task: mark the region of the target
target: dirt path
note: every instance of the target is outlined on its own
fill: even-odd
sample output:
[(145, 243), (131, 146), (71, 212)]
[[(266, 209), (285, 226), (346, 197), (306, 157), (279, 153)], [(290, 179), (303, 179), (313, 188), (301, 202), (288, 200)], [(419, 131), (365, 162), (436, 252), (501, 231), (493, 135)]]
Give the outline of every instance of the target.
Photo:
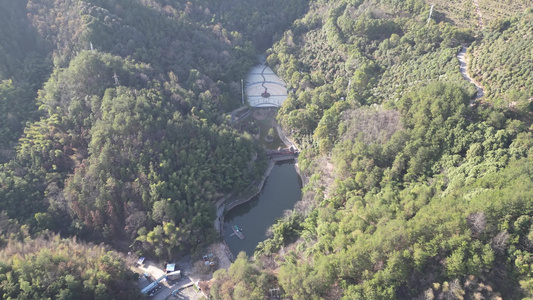
[(466, 51), (467, 51), (466, 47), (462, 47), (460, 51), (458, 52), (457, 57), (460, 63), (460, 71), (464, 79), (475, 85), (477, 92), (476, 96), (475, 98), (471, 100), (471, 105), (473, 104), (475, 100), (482, 98), (484, 95), (484, 91), (481, 85), (476, 81), (472, 78), (470, 76), (468, 73), (468, 69), (466, 55)]
[(473, 3), (475, 7), (476, 13), (478, 16), (478, 22), (479, 30), (483, 30), (484, 29), (484, 25), (482, 15), (478, 2), (478, 0), (473, 0)]

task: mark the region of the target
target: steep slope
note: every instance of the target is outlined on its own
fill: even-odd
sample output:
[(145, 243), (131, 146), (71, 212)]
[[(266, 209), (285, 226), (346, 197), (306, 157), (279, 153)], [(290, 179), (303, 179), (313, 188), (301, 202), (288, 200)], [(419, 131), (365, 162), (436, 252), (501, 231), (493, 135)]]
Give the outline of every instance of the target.
[[(279, 119), (304, 150), (299, 157), (299, 164), (310, 179), (304, 198), (308, 203), (273, 227), (274, 236), (258, 247), (256, 267), (269, 266), (255, 276), (277, 275), (277, 283), (286, 295), (294, 299), (412, 299), (501, 297), (513, 299), (531, 296), (529, 271), (531, 204), (530, 174), (532, 134), (519, 116), (485, 105), (471, 107), (469, 103), (476, 93), (475, 87), (462, 78), (456, 56), (461, 44), (475, 41), (474, 33), (446, 22), (427, 22), (429, 7), (420, 1), (315, 1), (307, 15), (296, 21), (269, 53), (268, 61), (291, 86), (293, 92), (280, 110)], [(517, 43), (504, 44), (504, 37), (527, 37), (529, 16), (519, 15), (501, 36), (491, 26), (474, 43), (473, 49), (496, 47), (501, 53), (513, 52)], [(498, 100), (515, 86), (526, 92), (524, 77), (515, 77), (501, 85), (499, 94), (492, 94)], [(525, 73), (511, 64), (507, 72), (501, 68), (486, 68), (482, 78), (499, 78), (509, 72)], [(221, 296), (230, 293), (216, 285), (214, 293)], [(526, 51), (521, 50), (516, 54), (527, 62)], [(441, 18), (443, 12), (436, 8), (436, 16)]]
[(426, 1), (427, 5), (434, 5), (436, 13), (435, 17), (438, 23), (441, 21), (450, 22), (460, 27), (469, 28), (473, 30), (481, 30), (487, 27), (492, 27), (502, 20), (509, 18), (518, 13), (524, 12), (531, 4), (526, 0), (501, 1), (495, 0), (473, 0), (469, 1), (449, 0), (431, 1)]
[[(240, 193), (262, 174), (266, 163), (250, 135), (231, 128), (224, 114), (240, 104), (240, 80), (256, 59), (255, 48), (263, 48), (297, 16), (305, 10), (305, 1), (261, 1), (239, 6), (211, 1), (112, 1), (31, 0), (0, 4), (1, 29), (0, 88), (0, 147), (0, 205), (7, 224), (21, 224), (33, 235), (50, 230), (92, 241), (105, 242), (117, 248), (165, 259), (199, 251), (216, 238), (212, 225), (215, 200), (228, 193)], [(134, 299), (138, 297), (120, 260), (113, 254), (104, 255), (101, 248), (88, 250), (69, 241), (43, 242), (41, 238), (31, 243), (28, 236), (28, 244), (7, 244), (2, 271), (2, 293), (5, 297), (54, 298)], [(77, 255), (64, 256), (74, 251), (95, 259), (86, 261), (85, 272)], [(33, 249), (20, 260), (12, 247)], [(243, 20), (259, 21), (243, 29)], [(280, 11), (285, 16), (281, 22), (275, 21)], [(50, 285), (43, 289), (43, 277)], [(33, 267), (40, 272), (27, 272)], [(269, 26), (259, 26), (264, 20)], [(51, 264), (60, 265), (55, 271)]]
[(473, 75), (482, 85), (487, 86), (486, 101), (500, 108), (512, 109), (524, 113), (531, 112), (531, 102), (533, 98), (533, 77), (531, 73), (533, 66), (533, 57), (531, 51), (533, 44), (533, 10), (527, 12), (502, 21), (494, 31), (486, 33), (481, 41), (472, 45), (469, 54), (473, 57), (471, 71)]
[[(32, 232), (48, 229), (99, 241), (105, 241), (123, 249), (131, 244), (134, 250), (160, 257), (169, 257), (210, 243), (216, 237), (211, 225), (214, 217), (213, 202), (224, 194), (243, 190), (260, 174), (264, 164), (263, 158), (252, 160), (260, 149), (254, 146), (248, 134), (237, 132), (226, 124), (224, 113), (240, 104), (240, 87), (238, 82), (255, 59), (255, 51), (251, 42), (246, 40), (240, 32), (228, 30), (206, 6), (216, 4), (200, 1), (167, 3), (163, 1), (63, 1), (32, 0), (25, 3), (3, 4), (15, 30), (32, 32), (44, 46), (41, 55), (50, 56), (55, 68), (45, 83), (37, 81), (35, 87), (42, 87), (35, 102), (33, 95), (28, 96), (28, 103), (15, 99), (21, 95), (17, 85), (7, 81), (2, 84), (2, 114), (7, 116), (2, 127), (2, 134), (14, 141), (24, 132), (15, 150), (6, 154), (0, 173), (2, 208), (8, 216), (30, 226)], [(26, 49), (15, 43), (13, 47), (2, 48), (15, 58), (17, 66), (25, 63), (23, 53), (17, 53), (17, 49)], [(16, 67), (0, 65), (4, 78), (19, 79)], [(41, 118), (24, 127), (22, 121), (37, 117), (32, 106), (40, 108)], [(289, 1), (279, 7), (301, 7), (293, 15), (302, 10), (303, 2)], [(43, 70), (37, 65), (27, 67), (31, 76), (40, 74)], [(247, 28), (245, 34), (252, 37), (255, 29)], [(271, 18), (272, 6), (264, 17)], [(25, 119), (16, 119), (26, 110)]]
[(80, 243), (73, 240), (62, 240), (59, 236), (49, 235), (44, 235), (33, 239), (26, 238), (25, 242), (10, 241), (0, 253), (0, 276), (2, 283), (0, 290), (4, 299), (129, 299), (144, 299), (136, 285), (134, 275), (126, 266), (126, 262), (122, 256), (101, 246)]
[(36, 120), (39, 116), (35, 100), (37, 91), (46, 79), (51, 69), (51, 61), (47, 57), (49, 46), (26, 21), (26, 1), (18, 1), (14, 3), (0, 2), (0, 163), (4, 163), (14, 156), (13, 148), (23, 129), (26, 122)]
[[(117, 298), (136, 298), (121, 259), (97, 247), (88, 249), (56, 237), (17, 245), (15, 239), (50, 230), (166, 259), (185, 253), (195, 254), (215, 239), (213, 202), (225, 193), (242, 191), (260, 174), (265, 163), (249, 135), (232, 129), (224, 113), (239, 105), (240, 79), (255, 59), (255, 49), (267, 48), (272, 39), (279, 40), (267, 52), (269, 65), (290, 84), (290, 96), (279, 112), (279, 121), (303, 149), (298, 163), (309, 180), (302, 204), (272, 227), (273, 237), (259, 245), (254, 263), (241, 255), (230, 269), (215, 274), (211, 292), (214, 298), (260, 298), (272, 288), (293, 299), (352, 299), (517, 298), (533, 296), (531, 262), (533, 247), (531, 193), (533, 137), (528, 122), (530, 96), (528, 75), (531, 10), (511, 17), (524, 9), (528, 1), (514, 1), (507, 11), (492, 0), (462, 3), (437, 1), (432, 20), (426, 22), (431, 7), (423, 0), (262, 1), (64, 0), (32, 0), (1, 5), (1, 34), (0, 137), (4, 138), (0, 174), (0, 201), (4, 263), (0, 271), (4, 295), (23, 294), (29, 298), (110, 294)], [(456, 55), (461, 46), (471, 43), (472, 73), (489, 91), (484, 103), (469, 105), (477, 90), (461, 76)], [(28, 267), (40, 270), (55, 283), (53, 291), (42, 289), (40, 277), (29, 278)], [(77, 256), (67, 257), (72, 250), (98, 259), (89, 262), (91, 273), (77, 272), (81, 263)], [(480, 7), (485, 28), (481, 33), (473, 3)], [(54, 274), (49, 253), (56, 251), (59, 273)], [(13, 249), (33, 248), (22, 261)]]

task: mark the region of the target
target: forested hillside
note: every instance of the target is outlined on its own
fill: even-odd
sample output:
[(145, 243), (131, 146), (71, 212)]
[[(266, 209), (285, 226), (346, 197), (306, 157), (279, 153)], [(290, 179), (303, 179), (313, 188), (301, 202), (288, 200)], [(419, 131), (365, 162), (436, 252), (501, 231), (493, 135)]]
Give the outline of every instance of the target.
[(472, 64), (472, 74), (486, 89), (487, 97), (486, 101), (497, 107), (510, 108), (521, 113), (528, 113), (532, 110), (530, 106), (533, 99), (533, 77), (531, 73), (533, 69), (533, 57), (531, 51), (533, 44), (533, 15), (530, 8), (527, 13), (520, 14), (495, 24), (494, 29), (486, 34), (480, 42), (473, 45), (470, 53), (473, 57)]
[[(531, 56), (533, 13), (526, 1), (509, 1), (506, 8), (498, 1), (435, 1), (432, 18), (428, 20), (431, 2), (422, 0), (276, 0), (258, 1), (23, 0), (0, 3), (0, 243), (0, 288), (3, 299), (137, 299), (134, 279), (118, 250), (167, 259), (197, 254), (216, 239), (214, 201), (230, 193), (238, 195), (262, 175), (267, 163), (252, 135), (233, 129), (228, 112), (240, 106), (241, 79), (266, 48), (268, 65), (288, 83), (289, 97), (278, 112), (278, 121), (301, 148), (299, 167), (307, 180), (302, 201), (271, 228), (272, 237), (258, 245), (254, 260), (241, 254), (229, 269), (216, 272), (210, 286), (214, 299), (263, 299), (273, 287), (288, 299), (526, 299), (533, 297), (533, 162), (531, 122)], [(485, 89), (485, 97), (475, 100), (476, 88), (461, 76), (456, 55), (461, 47), (468, 47), (469, 72)], [(88, 243), (105, 243), (116, 250)]]
[(3, 299), (144, 299), (138, 289), (132, 285), (133, 275), (126, 271), (126, 263), (123, 257), (100, 246), (89, 245), (70, 240), (62, 240), (56, 235), (44, 235), (30, 241), (20, 242), (10, 241), (0, 253), (0, 276), (2, 283), (0, 289)]
[[(530, 106), (529, 75), (531, 10), (523, 11), (521, 2), (506, 11), (502, 20), (497, 12), (489, 16), (490, 25), (481, 31), (477, 23), (465, 17), (463, 28), (455, 25), (460, 16), (435, 7), (434, 18), (428, 21), (429, 5), (421, 1), (362, 1), (313, 1), (307, 14), (296, 21), (269, 52), (268, 62), (290, 85), (292, 92), (280, 110), (278, 119), (304, 149), (299, 158), (299, 165), (311, 180), (302, 201), (306, 203), (272, 227), (273, 237), (258, 246), (254, 263), (246, 265), (239, 260), (239, 271), (231, 270), (217, 276), (211, 292), (215, 298), (238, 297), (243, 285), (237, 278), (248, 271), (244, 288), (259, 289), (264, 276), (276, 274), (277, 282), (287, 296), (298, 299), (520, 299), (533, 296), (530, 271), (532, 211)], [(485, 89), (487, 96), (475, 101), (476, 89), (461, 76), (456, 56), (461, 46), (470, 45), (471, 71)], [(239, 289), (229, 290), (224, 282), (234, 282)]]
[[(116, 274), (99, 274), (106, 279), (97, 278), (87, 265), (88, 273), (78, 274), (68, 268), (78, 269), (78, 256), (67, 257), (77, 246), (68, 241), (42, 242), (41, 232), (54, 231), (66, 238), (75, 237), (89, 241), (104, 242), (118, 249), (165, 259), (196, 252), (215, 240), (216, 234), (213, 228), (214, 201), (228, 193), (239, 194), (264, 172), (264, 157), (249, 134), (236, 131), (229, 124), (225, 115), (240, 104), (240, 80), (256, 59), (256, 49), (264, 48), (298, 16), (304, 12), (305, 3), (301, 1), (285, 1), (256, 8), (252, 2), (237, 13), (233, 4), (205, 1), (70, 1), (30, 0), (0, 3), (0, 12), (0, 141), (0, 205), (7, 230), (15, 225), (25, 230), (28, 246), (17, 246), (17, 236), (6, 233), (3, 237), (7, 246), (34, 249), (20, 258), (10, 249), (4, 256), (3, 298), (76, 298), (80, 295), (89, 299), (132, 299), (139, 295), (130, 293), (133, 281), (123, 263), (115, 263)], [(58, 255), (52, 261), (64, 261), (69, 265), (64, 274), (57, 274), (57, 289), (40, 290), (41, 279), (24, 279), (29, 268), (43, 268), (43, 274), (52, 271), (40, 262), (54, 252)], [(257, 21), (269, 21), (274, 11), (284, 13), (284, 21), (259, 32), (256, 26), (244, 28), (232, 15), (239, 13), (252, 16), (260, 9), (265, 13)], [(97, 283), (93, 290), (89, 285), (90, 279)]]
[(513, 0), (509, 1), (493, 0), (480, 0), (472, 1), (450, 0), (436, 0), (434, 1), (425, 1), (429, 5), (434, 5), (436, 15), (440, 21), (450, 22), (458, 26), (463, 27), (482, 29), (479, 27), (492, 26), (523, 11), (531, 6), (530, 0)]
[[(246, 168), (256, 151), (248, 138), (226, 128), (220, 113), (236, 91), (231, 90), (232, 78), (227, 74), (243, 74), (253, 58), (252, 46), (237, 36), (218, 36), (207, 28), (180, 18), (157, 17), (163, 13), (139, 3), (126, 13), (115, 3), (106, 2), (107, 8), (89, 2), (63, 3), (34, 1), (27, 4), (30, 21), (45, 40), (54, 45), (51, 53), (56, 67), (39, 92), (36, 103), (44, 117), (26, 127), (13, 160), (2, 166), (2, 199), (4, 209), (9, 216), (39, 229), (66, 230), (72, 233), (103, 240), (119, 237), (139, 238), (147, 249), (155, 251), (189, 248), (200, 241), (209, 241), (212, 237), (211, 223), (213, 208), (209, 203), (224, 193), (245, 188), (260, 168)], [(157, 233), (151, 231), (168, 223), (180, 228), (170, 245), (163, 245), (156, 237), (145, 239)], [(171, 43), (182, 43), (190, 37), (179, 35), (178, 28), (188, 35), (197, 37), (181, 46), (180, 60), (170, 49)], [(137, 14), (146, 14), (138, 19), (156, 20), (145, 25), (134, 20)], [(193, 69), (190, 64), (201, 59), (206, 62)], [(135, 39), (144, 46), (127, 47)], [(210, 55), (226, 55), (224, 60)], [(130, 37), (120, 30), (132, 31)], [(106, 38), (106, 33), (117, 34)], [(202, 40), (213, 46), (202, 45)], [(240, 51), (248, 55), (236, 55)]]
[(52, 67), (50, 59), (46, 57), (49, 46), (37, 33), (36, 29), (31, 27), (26, 18), (26, 7), (24, 1), (10, 3), (3, 1), (0, 5), (0, 135), (0, 163), (4, 163), (13, 157), (13, 147), (23, 131), (25, 122), (36, 120), (39, 115), (35, 100), (38, 89), (46, 79)]

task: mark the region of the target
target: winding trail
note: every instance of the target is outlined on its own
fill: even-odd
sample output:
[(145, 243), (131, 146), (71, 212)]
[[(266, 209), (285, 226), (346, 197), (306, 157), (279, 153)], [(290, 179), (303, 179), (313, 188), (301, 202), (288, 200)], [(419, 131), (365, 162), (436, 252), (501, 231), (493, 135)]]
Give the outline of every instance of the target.
[(483, 30), (484, 28), (483, 18), (481, 10), (478, 3), (478, 0), (473, 0), (473, 3), (475, 7), (476, 13), (478, 17), (478, 25), (480, 30)]
[(468, 73), (468, 69), (466, 57), (466, 53), (467, 49), (463, 46), (459, 52), (458, 51), (457, 57), (460, 63), (460, 72), (465, 80), (466, 80), (475, 85), (477, 92), (476, 96), (475, 98), (471, 100), (471, 105), (478, 99), (482, 98), (485, 94), (483, 89), (481, 85), (471, 77)]

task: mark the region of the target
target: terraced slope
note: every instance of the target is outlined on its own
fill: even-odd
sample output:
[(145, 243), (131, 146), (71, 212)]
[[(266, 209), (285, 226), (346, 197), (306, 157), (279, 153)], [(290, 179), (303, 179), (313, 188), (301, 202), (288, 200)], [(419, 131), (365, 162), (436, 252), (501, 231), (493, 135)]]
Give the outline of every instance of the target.
[(528, 109), (533, 98), (533, 25), (533, 12), (529, 12), (517, 16), (500, 24), (500, 30), (486, 35), (480, 43), (474, 43), (471, 49), (473, 58), (469, 67), (474, 78), (486, 88), (486, 100), (498, 107), (524, 111)]
[(473, 29), (479, 29), (478, 18), (478, 12), (476, 9), (476, 3), (482, 17), (482, 21), (485, 26), (491, 26), (498, 22), (496, 20), (508, 18), (531, 7), (531, 1), (527, 0), (466, 0), (425, 0), (428, 5), (435, 4), (434, 8), (436, 12), (435, 16), (437, 21), (450, 21), (458, 26)]

